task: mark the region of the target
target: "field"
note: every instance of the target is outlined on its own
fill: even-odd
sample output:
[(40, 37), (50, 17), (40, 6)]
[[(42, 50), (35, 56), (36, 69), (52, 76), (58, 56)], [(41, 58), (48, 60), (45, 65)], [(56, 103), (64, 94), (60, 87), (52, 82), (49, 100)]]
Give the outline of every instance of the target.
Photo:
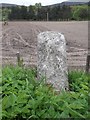
[(90, 118), (89, 108), (90, 108), (88, 103), (89, 97), (90, 96), (88, 93), (90, 86), (88, 86), (88, 84), (90, 77), (89, 75), (81, 71), (69, 71), (68, 74), (69, 90), (67, 91), (55, 91), (52, 85), (50, 84), (45, 84), (46, 82), (46, 78), (44, 79), (45, 78), (38, 79), (37, 77), (37, 73), (36, 69), (26, 68), (30, 66), (36, 66), (37, 64), (37, 35), (41, 32), (49, 30), (59, 31), (65, 35), (67, 48), (67, 59), (69, 70), (76, 69), (85, 69), (87, 52), (88, 44), (88, 22), (23, 22), (19, 21), (21, 22), (9, 22), (7, 26), (6, 24), (5, 27), (1, 22), (2, 28), (0, 25), (0, 64), (2, 59), (2, 61), (3, 65), (10, 64), (16, 64), (17, 62), (17, 52), (20, 52), (20, 55), (23, 60), (24, 63), (27, 67), (23, 68), (18, 66), (6, 66), (2, 68), (2, 82), (0, 81), (2, 85), (2, 89), (0, 85), (0, 89), (2, 94), (2, 108), (0, 112), (0, 120), (29, 120), (32, 118), (62, 118), (60, 119), (67, 118), (75, 118), (86, 119)]
[[(88, 23), (87, 21), (77, 22), (79, 21), (67, 22), (23, 22), (19, 21), (21, 22), (9, 22), (8, 25), (2, 25), (2, 57), (3, 57), (2, 61), (3, 65), (11, 63), (12, 64), (16, 64), (16, 56), (17, 52), (20, 52), (20, 54), (24, 61), (24, 64), (27, 66), (36, 66), (37, 64), (37, 35), (41, 32), (45, 31), (50, 30), (58, 31), (64, 34), (66, 39), (67, 45), (67, 57), (68, 65), (70, 69), (72, 68), (76, 69), (75, 68), (85, 69), (87, 51), (88, 45)], [(1, 34), (0, 36), (1, 38)]]

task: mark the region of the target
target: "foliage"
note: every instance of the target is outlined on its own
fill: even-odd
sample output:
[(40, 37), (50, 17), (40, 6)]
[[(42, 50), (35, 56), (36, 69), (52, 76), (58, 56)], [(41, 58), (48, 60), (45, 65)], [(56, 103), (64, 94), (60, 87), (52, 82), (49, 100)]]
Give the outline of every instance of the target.
[(49, 16), (49, 20), (51, 21), (70, 20), (86, 20), (90, 19), (90, 11), (89, 13), (90, 6), (86, 5), (69, 6), (64, 5), (62, 6), (59, 5), (55, 6), (42, 6), (41, 3), (36, 3), (35, 5), (31, 5), (27, 7), (28, 6), (19, 6), (8, 8), (2, 8), (2, 18), (12, 20), (47, 20), (47, 12)]
[(82, 5), (84, 6), (73, 6), (72, 9), (72, 15), (73, 19), (78, 20), (88, 20), (89, 15), (88, 17), (89, 14), (88, 13), (88, 8), (90, 8), (86, 5)]
[(2, 9), (0, 9), (0, 22), (2, 19)]
[(5, 9), (0, 9), (0, 10), (2, 13), (2, 19), (0, 19), (1, 20), (8, 20), (8, 17), (11, 11), (9, 8), (3, 8)]
[(42, 79), (38, 81), (36, 75), (36, 70), (34, 69), (29, 69), (18, 67), (6, 66), (8, 67), (4, 67), (2, 71), (2, 119), (5, 120), (28, 120), (34, 118), (79, 118), (89, 118), (90, 116), (90, 115), (88, 111), (88, 91), (89, 89), (88, 82), (90, 78), (90, 76), (87, 75), (81, 72), (71, 72), (69, 75), (70, 89), (71, 90), (66, 92), (64, 91), (63, 91), (59, 93), (55, 92), (51, 85), (46, 85), (44, 79)]

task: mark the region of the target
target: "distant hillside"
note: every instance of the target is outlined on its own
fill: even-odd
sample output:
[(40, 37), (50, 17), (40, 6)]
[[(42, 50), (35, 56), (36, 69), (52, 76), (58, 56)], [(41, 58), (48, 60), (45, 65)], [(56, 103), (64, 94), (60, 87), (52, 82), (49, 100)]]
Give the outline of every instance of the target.
[(85, 2), (63, 2), (60, 4), (61, 6), (66, 5), (70, 6), (77, 5), (82, 5), (87, 3)]
[[(65, 2), (64, 2), (51, 5), (47, 5), (50, 7), (59, 6), (67, 5), (68, 6), (81, 5), (89, 3), (87, 2), (71, 2), (70, 0)], [(0, 8), (3, 7), (13, 7), (18, 6), (20, 5), (6, 3), (0, 3)], [(46, 5), (46, 7), (47, 7), (47, 6)]]
[(88, 4), (88, 2), (73, 2), (65, 1), (67, 2), (57, 3), (59, 4), (48, 5), (52, 7), (57, 6), (64, 6), (62, 5), (70, 6), (81, 5)]
[(14, 7), (19, 5), (14, 4), (2, 3), (0, 3), (0, 8), (3, 7)]
[(70, 2), (89, 2), (90, 0), (67, 0)]

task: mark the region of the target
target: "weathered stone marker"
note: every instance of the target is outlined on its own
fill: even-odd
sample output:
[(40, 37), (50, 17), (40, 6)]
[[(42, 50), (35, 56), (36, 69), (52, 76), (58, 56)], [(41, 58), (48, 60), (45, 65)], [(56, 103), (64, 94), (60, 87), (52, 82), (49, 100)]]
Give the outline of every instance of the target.
[(67, 77), (68, 73), (67, 66), (66, 49), (66, 42), (64, 36), (64, 35), (60, 34), (62, 33), (51, 31), (45, 31), (47, 32), (43, 32), (38, 35), (38, 62), (37, 60), (38, 65), (37, 68), (38, 72), (38, 76), (40, 77), (44, 76), (46, 77), (46, 81), (48, 84), (52, 84), (54, 88), (58, 91), (59, 89), (59, 91), (64, 90), (68, 90), (68, 75)]

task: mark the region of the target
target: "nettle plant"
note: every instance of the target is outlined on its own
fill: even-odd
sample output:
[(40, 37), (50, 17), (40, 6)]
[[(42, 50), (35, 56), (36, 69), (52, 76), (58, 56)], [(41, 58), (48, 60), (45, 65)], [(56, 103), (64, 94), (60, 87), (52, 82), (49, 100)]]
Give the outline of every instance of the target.
[(73, 72), (69, 73), (69, 79), (70, 91), (66, 92), (67, 91), (63, 91), (60, 93), (56, 93), (54, 89), (53, 89), (51, 85), (46, 85), (44, 79), (38, 80), (37, 80), (36, 76), (37, 72), (35, 69), (30, 69), (19, 67), (7, 66), (2, 69), (2, 120), (28, 120), (34, 118), (79, 118), (89, 118), (90, 116), (88, 109), (88, 101), (89, 93), (88, 95), (89, 88), (88, 84), (90, 77), (90, 76), (89, 76), (82, 72)]

